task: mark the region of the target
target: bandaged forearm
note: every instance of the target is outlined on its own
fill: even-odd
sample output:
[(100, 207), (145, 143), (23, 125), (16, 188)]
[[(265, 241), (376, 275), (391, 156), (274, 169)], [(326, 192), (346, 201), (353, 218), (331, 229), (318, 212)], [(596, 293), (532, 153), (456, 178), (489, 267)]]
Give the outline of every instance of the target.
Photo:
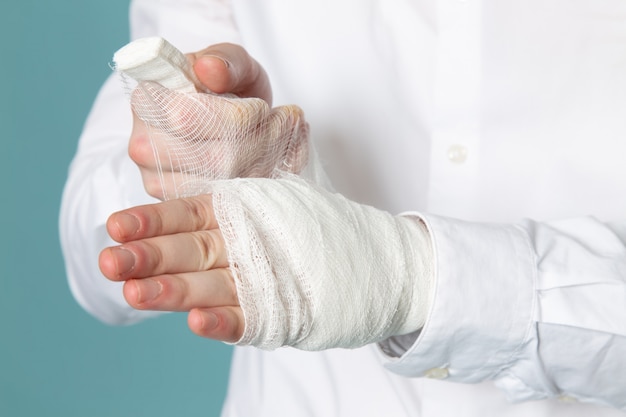
[(245, 317), (245, 331), (238, 344), (256, 346), (268, 350), (288, 345), (305, 350), (319, 350), (337, 347), (352, 348), (383, 340), (391, 336), (410, 333), (422, 328), (430, 302), (433, 277), (433, 256), (429, 235), (419, 219), (393, 216), (385, 212), (350, 201), (340, 195), (330, 193), (302, 180), (291, 178), (271, 180), (253, 179), (228, 181), (216, 184), (213, 196), (214, 209), (225, 241), (241, 307)]

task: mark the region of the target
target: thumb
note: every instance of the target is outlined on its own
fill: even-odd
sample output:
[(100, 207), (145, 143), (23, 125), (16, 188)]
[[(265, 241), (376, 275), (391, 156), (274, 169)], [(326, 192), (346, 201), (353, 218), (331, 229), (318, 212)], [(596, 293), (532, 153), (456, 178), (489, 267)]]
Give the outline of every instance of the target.
[(231, 93), (241, 97), (255, 97), (263, 99), (271, 106), (272, 102), (272, 92), (268, 76), (262, 66), (241, 46), (228, 43), (215, 44), (196, 53), (186, 54), (199, 80), (210, 90), (219, 94)]

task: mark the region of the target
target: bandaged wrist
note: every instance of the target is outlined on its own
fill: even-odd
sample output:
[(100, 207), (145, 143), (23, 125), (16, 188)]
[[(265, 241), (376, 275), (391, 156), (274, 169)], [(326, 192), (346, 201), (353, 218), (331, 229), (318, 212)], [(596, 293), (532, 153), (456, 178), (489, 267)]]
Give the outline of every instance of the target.
[(429, 236), (423, 224), (414, 218), (395, 216), (368, 206), (360, 205), (295, 177), (273, 180), (243, 179), (217, 183), (213, 191), (214, 210), (224, 238), (246, 323), (244, 333), (238, 344), (256, 346), (268, 350), (288, 345), (305, 350), (319, 350), (338, 347), (354, 348), (419, 329), (423, 324), (428, 310), (433, 279), (433, 255)]

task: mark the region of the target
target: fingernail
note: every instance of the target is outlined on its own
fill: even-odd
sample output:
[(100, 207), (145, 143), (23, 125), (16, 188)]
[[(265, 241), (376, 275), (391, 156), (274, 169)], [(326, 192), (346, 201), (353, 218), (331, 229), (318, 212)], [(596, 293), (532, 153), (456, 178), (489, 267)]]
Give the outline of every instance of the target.
[(221, 57), (216, 55), (205, 55), (198, 59), (201, 60), (206, 61), (210, 60), (214, 60), (216, 59), (222, 62), (226, 68), (229, 68), (230, 67), (230, 63), (228, 61)]
[(151, 279), (144, 279), (142, 280), (137, 280), (138, 298), (138, 303), (143, 303), (151, 301), (155, 299), (160, 295), (162, 291), (162, 287), (161, 283), (155, 280)]
[(209, 312), (205, 312), (203, 315), (203, 321), (202, 326), (204, 330), (211, 330), (217, 327), (218, 321), (217, 316), (213, 313)]
[(140, 224), (138, 219), (133, 215), (125, 213), (119, 213), (115, 218), (118, 231), (122, 237), (129, 237), (134, 235), (139, 230)]
[(135, 263), (135, 255), (130, 251), (122, 247), (116, 247), (112, 248), (113, 254), (115, 258), (116, 262), (117, 270), (118, 275), (122, 276), (130, 272), (134, 269)]

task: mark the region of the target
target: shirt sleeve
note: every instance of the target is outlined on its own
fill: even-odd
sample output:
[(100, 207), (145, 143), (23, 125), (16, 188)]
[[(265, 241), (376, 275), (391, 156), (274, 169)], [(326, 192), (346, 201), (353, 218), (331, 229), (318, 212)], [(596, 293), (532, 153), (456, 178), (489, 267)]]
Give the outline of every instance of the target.
[(436, 254), (437, 285), (428, 320), (419, 334), (389, 339), (379, 345), (387, 355), (386, 367), (396, 373), (413, 377), (430, 377), (466, 383), (473, 383), (489, 379), (494, 380), (513, 402), (558, 397), (626, 409), (626, 227), (622, 224), (607, 224), (590, 217), (543, 223), (527, 220), (515, 225), (473, 223), (433, 216), (423, 216), (430, 230)]
[[(103, 322), (111, 324), (127, 324), (136, 322), (160, 313), (134, 310), (123, 299), (121, 284), (108, 281), (102, 275), (98, 267), (99, 252), (104, 248), (115, 244), (108, 236), (105, 226), (108, 216), (115, 211), (138, 205), (157, 202), (144, 191), (139, 170), (128, 157), (127, 148), (132, 125), (132, 120), (128, 97), (121, 81), (116, 74), (112, 74), (100, 90), (89, 115), (80, 138), (77, 151), (70, 166), (62, 199), (59, 225), (61, 243), (69, 285), (74, 297), (83, 308)], [(161, 35), (183, 51), (196, 51), (218, 42), (238, 42), (238, 35), (230, 8), (230, 2), (223, 0), (204, 1), (190, 0), (134, 0), (130, 7), (131, 38)]]

